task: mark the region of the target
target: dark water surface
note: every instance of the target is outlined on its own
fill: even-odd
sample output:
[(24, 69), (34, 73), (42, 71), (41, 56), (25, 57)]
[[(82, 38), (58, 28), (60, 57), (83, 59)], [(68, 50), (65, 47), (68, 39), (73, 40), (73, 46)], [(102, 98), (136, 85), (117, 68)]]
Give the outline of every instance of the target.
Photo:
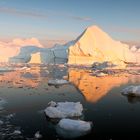
[[(132, 139), (140, 139), (140, 98), (129, 98), (121, 94), (122, 89), (129, 85), (140, 85), (140, 76), (136, 75), (123, 73), (115, 75), (111, 75), (104, 77), (96, 77), (92, 75), (92, 71), (88, 70), (73, 68), (45, 66), (35, 66), (28, 70), (20, 70), (0, 73), (0, 96), (1, 100), (4, 100), (4, 103), (0, 103), (0, 120), (4, 122), (0, 127), (0, 140), (21, 139), (34, 139), (34, 135), (38, 130), (42, 136), (42, 139), (46, 140), (51, 139), (63, 139), (56, 132), (56, 123), (52, 121), (46, 117), (43, 110), (47, 107), (47, 105), (50, 101), (54, 101), (58, 102), (63, 101), (71, 101), (75, 102), (80, 101), (83, 105), (84, 109), (83, 114), (83, 119), (87, 121), (93, 121), (93, 128), (91, 132), (85, 136), (76, 139), (85, 139), (89, 138), (94, 140), (99, 139), (109, 140), (114, 139), (125, 139), (123, 138)], [(47, 84), (49, 79), (55, 79), (58, 78), (65, 78), (72, 83), (66, 85), (60, 86), (50, 86)], [(16, 135), (12, 133), (16, 130), (20, 130), (22, 134)]]

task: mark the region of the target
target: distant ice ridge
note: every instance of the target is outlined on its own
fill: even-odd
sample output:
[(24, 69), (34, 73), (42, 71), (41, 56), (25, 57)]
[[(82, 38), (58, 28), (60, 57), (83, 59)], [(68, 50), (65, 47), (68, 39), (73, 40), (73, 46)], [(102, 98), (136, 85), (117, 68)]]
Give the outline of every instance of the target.
[(122, 94), (124, 95), (135, 96), (140, 96), (140, 86), (136, 86), (130, 85), (132, 86), (129, 86), (122, 90)]
[(87, 135), (88, 131), (89, 133), (92, 127), (92, 123), (90, 122), (88, 122), (80, 120), (65, 119), (61, 119), (58, 124), (57, 127), (57, 129), (56, 130), (59, 135), (65, 138), (73, 138), (85, 135), (86, 133)]
[(79, 102), (73, 103), (75, 102), (60, 102), (58, 103), (53, 102), (49, 103), (49, 108), (48, 106), (45, 110), (46, 115), (51, 118), (63, 118), (74, 117), (78, 117), (82, 115), (83, 107), (81, 103)]

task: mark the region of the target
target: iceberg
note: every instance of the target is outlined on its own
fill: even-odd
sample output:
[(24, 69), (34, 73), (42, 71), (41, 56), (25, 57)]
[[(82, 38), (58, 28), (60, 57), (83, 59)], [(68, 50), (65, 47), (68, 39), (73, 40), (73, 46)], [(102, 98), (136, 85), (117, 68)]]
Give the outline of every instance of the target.
[(31, 58), (31, 54), (35, 53), (40, 52), (40, 51), (42, 48), (35, 46), (25, 46), (21, 48), (20, 47), (20, 52), (16, 55), (12, 57), (9, 58), (9, 62), (12, 63), (28, 63), (29, 62)]
[[(76, 39), (67, 43), (63, 45), (59, 45), (57, 44), (55, 45), (51, 48), (45, 48), (38, 46), (28, 46), (22, 47), (17, 49), (16, 54), (15, 52), (11, 55), (9, 55), (9, 62), (16, 63), (36, 63), (59, 64), (64, 64), (66, 63), (70, 65), (91, 65), (96, 62), (102, 63), (106, 62), (110, 62), (115, 65), (119, 66), (119, 68), (125, 68), (126, 64), (135, 63), (140, 63), (139, 52), (138, 54), (137, 47), (134, 46), (130, 48), (130, 46), (126, 44), (119, 41), (114, 40), (106, 33), (96, 26), (90, 26)], [(9, 52), (11, 51), (6, 51)]]
[(128, 45), (112, 39), (112, 38), (98, 27), (96, 26), (90, 26), (92, 27), (88, 27), (76, 40), (74, 44), (69, 47), (68, 64), (76, 64), (91, 65), (95, 62), (104, 63), (102, 62), (108, 61), (123, 68), (124, 66), (125, 68), (125, 63), (130, 63), (128, 62), (136, 63), (137, 60), (136, 59), (135, 53), (132, 53), (130, 50)]
[(122, 90), (122, 94), (124, 95), (133, 96), (140, 96), (140, 86), (136, 86), (130, 85), (132, 86), (129, 86)]
[(63, 118), (74, 117), (78, 117), (82, 115), (83, 107), (81, 103), (79, 102), (73, 103), (75, 102), (59, 102), (55, 104), (55, 102), (51, 102), (50, 104), (49, 102), (49, 108), (48, 106), (45, 110), (45, 114), (50, 118)]
[(90, 131), (92, 128), (92, 123), (90, 122), (88, 122), (80, 120), (65, 119), (61, 119), (58, 124), (56, 130), (57, 133), (61, 136), (65, 138), (74, 138), (85, 135), (90, 132)]

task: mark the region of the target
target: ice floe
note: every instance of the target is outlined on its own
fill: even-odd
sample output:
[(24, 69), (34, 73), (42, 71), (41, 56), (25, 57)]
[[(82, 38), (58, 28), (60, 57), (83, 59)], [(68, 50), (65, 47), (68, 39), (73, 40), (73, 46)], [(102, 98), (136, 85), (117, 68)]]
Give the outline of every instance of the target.
[(48, 81), (48, 85), (62, 85), (70, 83), (66, 80), (62, 79), (55, 79), (53, 80), (54, 79)]
[(21, 131), (19, 130), (14, 130), (13, 134), (18, 135), (22, 134), (21, 133)]
[(122, 92), (123, 95), (136, 96), (140, 96), (140, 86), (136, 86), (130, 85), (132, 86), (129, 86), (123, 89)]
[(56, 128), (57, 133), (61, 136), (65, 138), (73, 138), (85, 135), (90, 132), (90, 131), (92, 128), (92, 123), (90, 122), (88, 122), (80, 120), (65, 119), (61, 119), (58, 124)]
[(46, 115), (50, 118), (64, 118), (73, 117), (77, 117), (82, 115), (83, 107), (81, 103), (79, 102), (73, 103), (75, 102), (59, 102), (55, 104), (55, 102), (51, 102), (49, 107), (48, 106), (45, 110)]
[(34, 136), (35, 136), (36, 139), (38, 139), (42, 138), (42, 136), (39, 131), (37, 131)]

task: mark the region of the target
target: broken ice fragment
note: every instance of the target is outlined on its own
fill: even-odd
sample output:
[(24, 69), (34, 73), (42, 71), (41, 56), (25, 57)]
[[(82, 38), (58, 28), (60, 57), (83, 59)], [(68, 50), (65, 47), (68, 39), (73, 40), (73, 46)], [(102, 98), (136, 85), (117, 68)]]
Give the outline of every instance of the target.
[(92, 128), (92, 124), (93, 123), (84, 121), (78, 120), (67, 119), (64, 119), (60, 120), (56, 128), (57, 133), (61, 136), (65, 138), (74, 138), (85, 135), (90, 132), (90, 131)]
[(45, 111), (46, 115), (50, 118), (61, 118), (74, 117), (78, 117), (82, 115), (83, 107), (81, 103), (79, 102), (73, 103), (75, 102), (60, 102), (55, 104), (53, 103), (53, 105), (57, 105), (55, 106), (51, 106), (52, 104), (50, 104), (50, 106), (45, 109)]

